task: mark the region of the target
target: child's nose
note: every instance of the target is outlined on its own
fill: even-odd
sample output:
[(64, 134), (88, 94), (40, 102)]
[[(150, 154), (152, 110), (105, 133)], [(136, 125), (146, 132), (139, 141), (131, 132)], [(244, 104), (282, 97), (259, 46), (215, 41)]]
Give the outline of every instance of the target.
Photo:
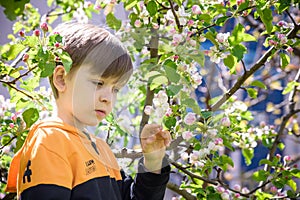
[(110, 103), (112, 102), (113, 94), (112, 90), (110, 89), (112, 88), (106, 87), (108, 88), (104, 88), (106, 89), (102, 91), (99, 95), (99, 101), (103, 102)]

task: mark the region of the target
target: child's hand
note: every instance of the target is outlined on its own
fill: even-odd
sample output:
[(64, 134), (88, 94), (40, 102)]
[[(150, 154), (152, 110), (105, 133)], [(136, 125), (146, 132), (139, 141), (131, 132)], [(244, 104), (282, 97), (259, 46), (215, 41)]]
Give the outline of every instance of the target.
[(160, 169), (162, 168), (162, 160), (165, 155), (165, 152), (167, 145), (168, 147), (171, 141), (171, 137), (169, 131), (164, 131), (160, 125), (154, 124), (146, 124), (143, 129), (141, 135), (141, 144), (144, 156), (144, 166), (145, 166), (147, 170), (157, 173), (160, 173)]

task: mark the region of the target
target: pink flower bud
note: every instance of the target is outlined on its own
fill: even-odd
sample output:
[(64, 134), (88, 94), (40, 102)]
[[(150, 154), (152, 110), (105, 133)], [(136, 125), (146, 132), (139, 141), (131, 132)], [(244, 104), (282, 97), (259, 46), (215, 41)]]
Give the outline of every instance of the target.
[(60, 57), (56, 56), (55, 58), (55, 62), (61, 62)]
[(39, 37), (40, 35), (40, 31), (38, 30), (34, 30), (33, 32), (35, 36)]
[(188, 131), (186, 131), (182, 133), (182, 135), (183, 139), (188, 140), (192, 138), (193, 136), (192, 132)]
[(23, 30), (19, 32), (20, 37), (24, 37), (25, 36), (25, 32)]
[(9, 123), (9, 127), (12, 128), (14, 128), (15, 125), (13, 123)]
[(288, 24), (284, 21), (280, 21), (276, 24), (281, 27), (282, 27), (287, 25)]
[(236, 1), (237, 5), (240, 5), (246, 1), (244, 0), (238, 0)]
[(281, 155), (280, 154), (276, 154), (276, 156), (279, 160), (281, 157)]
[(60, 43), (58, 42), (57, 42), (53, 45), (57, 48), (61, 47), (60, 46)]
[(237, 191), (240, 191), (241, 190), (241, 186), (239, 184), (235, 184), (233, 188)]
[(178, 55), (174, 55), (173, 57), (174, 61), (178, 60), (179, 58), (179, 56)]
[(192, 8), (192, 13), (196, 15), (201, 14), (201, 10), (199, 6), (200, 5), (193, 5)]
[(270, 192), (274, 194), (275, 194), (279, 191), (278, 190), (275, 186), (273, 186), (270, 188)]
[(216, 188), (217, 192), (222, 193), (226, 192), (225, 191), (225, 188), (221, 186), (219, 186)]
[(286, 50), (287, 52), (292, 53), (293, 52), (293, 48), (289, 46)]
[(193, 20), (189, 20), (187, 23), (187, 26), (191, 26), (195, 23), (194, 22)]
[(188, 125), (191, 125), (195, 123), (196, 119), (196, 114), (195, 113), (191, 113), (191, 112), (187, 114), (184, 118), (184, 123)]
[(150, 115), (151, 114), (153, 110), (152, 106), (148, 105), (147, 105), (144, 110), (144, 112), (146, 115)]
[(24, 62), (27, 62), (29, 57), (30, 56), (26, 53), (25, 53), (22, 58), (23, 63)]
[(292, 161), (291, 160), (291, 156), (284, 156), (283, 160), (286, 162)]
[(136, 20), (134, 24), (136, 28), (137, 27), (138, 28), (142, 26), (142, 22), (140, 20)]
[(227, 117), (225, 117), (221, 119), (221, 125), (227, 127), (229, 127), (231, 124), (230, 119)]
[(173, 113), (172, 109), (169, 107), (166, 112), (165, 115), (168, 117), (172, 115)]
[(40, 27), (44, 32), (48, 32), (48, 24), (45, 22), (41, 24)]

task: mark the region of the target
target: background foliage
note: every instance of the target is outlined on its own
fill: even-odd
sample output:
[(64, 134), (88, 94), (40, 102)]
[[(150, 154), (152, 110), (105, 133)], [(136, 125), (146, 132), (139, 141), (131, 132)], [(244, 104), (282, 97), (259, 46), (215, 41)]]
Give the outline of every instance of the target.
[[(16, 21), (12, 28), (14, 33), (9, 35), (10, 42), (1, 46), (0, 81), (9, 92), (10, 98), (6, 99), (0, 95), (1, 151), (1, 190), (3, 199), (13, 199), (15, 195), (4, 192), (8, 167), (12, 156), (21, 146), (31, 125), (38, 120), (50, 116), (53, 109), (51, 104), (52, 98), (49, 89), (40, 86), (40, 80), (51, 75), (57, 61), (61, 61), (68, 70), (72, 62), (67, 54), (62, 50), (63, 41), (59, 34), (49, 35), (52, 24), (58, 21), (76, 20), (86, 24), (90, 18), (105, 15), (107, 25), (126, 45), (136, 64), (136, 69), (126, 91), (120, 95), (116, 111), (105, 122), (100, 124), (98, 128), (107, 132), (107, 141), (111, 144), (122, 136), (125, 147), (130, 137), (138, 137), (139, 130), (147, 123), (154, 122), (163, 124), (171, 133), (174, 139), (169, 150), (170, 160), (174, 171), (182, 177), (182, 184), (168, 183), (168, 188), (177, 193), (175, 199), (295, 199), (299, 197), (298, 187), (300, 172), (296, 163), (299, 159), (299, 155), (284, 155), (286, 147), (283, 139), (289, 136), (297, 140), (300, 134), (298, 113), (300, 112), (299, 97), (300, 74), (299, 61), (299, 33), (300, 25), (299, 0), (247, 0), (215, 1), (151, 0), (143, 1), (131, 0), (127, 1), (107, 0), (93, 2), (66, 0), (47, 0), (48, 13), (41, 13), (26, 0), (12, 2), (0, 0), (1, 5), (8, 19)], [(232, 152), (241, 152), (246, 165), (251, 165), (255, 157), (254, 151), (257, 146), (264, 146), (268, 152), (266, 157), (259, 160), (258, 167), (245, 179), (239, 179), (240, 185), (230, 185), (232, 168), (240, 164), (233, 159)], [(141, 155), (139, 151), (124, 149), (116, 156), (133, 160)], [(261, 121), (255, 108), (259, 105), (265, 105), (263, 112), (270, 116), (270, 121)], [(118, 19), (115, 15), (116, 8), (126, 10), (127, 19)], [(279, 91), (281, 98), (276, 101), (271, 98)]]

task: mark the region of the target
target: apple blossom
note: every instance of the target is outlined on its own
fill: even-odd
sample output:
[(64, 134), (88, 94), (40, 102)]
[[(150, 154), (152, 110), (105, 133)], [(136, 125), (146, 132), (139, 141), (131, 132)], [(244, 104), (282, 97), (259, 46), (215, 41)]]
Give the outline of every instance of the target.
[(227, 192), (225, 192), (221, 194), (221, 198), (224, 200), (230, 200), (230, 194)]
[(221, 120), (221, 125), (227, 127), (229, 127), (231, 124), (230, 119), (227, 117), (223, 117)]
[(190, 131), (186, 131), (182, 133), (182, 135), (183, 139), (188, 140), (189, 140), (193, 137), (193, 133)]
[(200, 5), (193, 5), (192, 8), (192, 13), (196, 15), (197, 15), (201, 14), (201, 10), (199, 6)]
[(192, 20), (188, 20), (187, 25), (188, 26), (192, 26), (194, 23), (194, 21)]
[(9, 127), (12, 128), (14, 128), (15, 124), (14, 126), (14, 123), (9, 123)]
[(180, 155), (181, 157), (181, 159), (185, 161), (188, 160), (189, 156), (190, 155), (186, 152), (184, 152)]
[(241, 186), (239, 184), (235, 184), (233, 187), (236, 191), (240, 191), (241, 190)]
[(290, 47), (287, 47), (286, 51), (290, 53), (294, 52), (293, 51), (293, 48), (289, 46)]
[(275, 186), (271, 186), (270, 191), (271, 192), (274, 194), (275, 194), (279, 191), (278, 190)]
[(142, 26), (142, 22), (138, 19), (134, 22), (135, 27), (139, 28), (140, 27)]
[(225, 191), (225, 188), (221, 186), (219, 186), (216, 188), (217, 192), (222, 193), (226, 192)]
[(184, 118), (184, 123), (188, 125), (193, 125), (196, 121), (196, 114), (195, 113), (189, 112)]
[(168, 117), (172, 115), (173, 113), (172, 109), (169, 107), (168, 106), (166, 113), (164, 114)]
[(144, 113), (147, 115), (151, 115), (152, 111), (153, 111), (153, 107), (149, 105), (147, 105), (146, 107), (145, 105)]
[(230, 35), (230, 33), (228, 32), (226, 33), (218, 33), (216, 37), (217, 41), (220, 43), (228, 43), (228, 39)]
[(245, 194), (245, 193), (249, 193), (250, 192), (248, 188), (247, 187), (243, 187), (241, 191), (241, 192)]

